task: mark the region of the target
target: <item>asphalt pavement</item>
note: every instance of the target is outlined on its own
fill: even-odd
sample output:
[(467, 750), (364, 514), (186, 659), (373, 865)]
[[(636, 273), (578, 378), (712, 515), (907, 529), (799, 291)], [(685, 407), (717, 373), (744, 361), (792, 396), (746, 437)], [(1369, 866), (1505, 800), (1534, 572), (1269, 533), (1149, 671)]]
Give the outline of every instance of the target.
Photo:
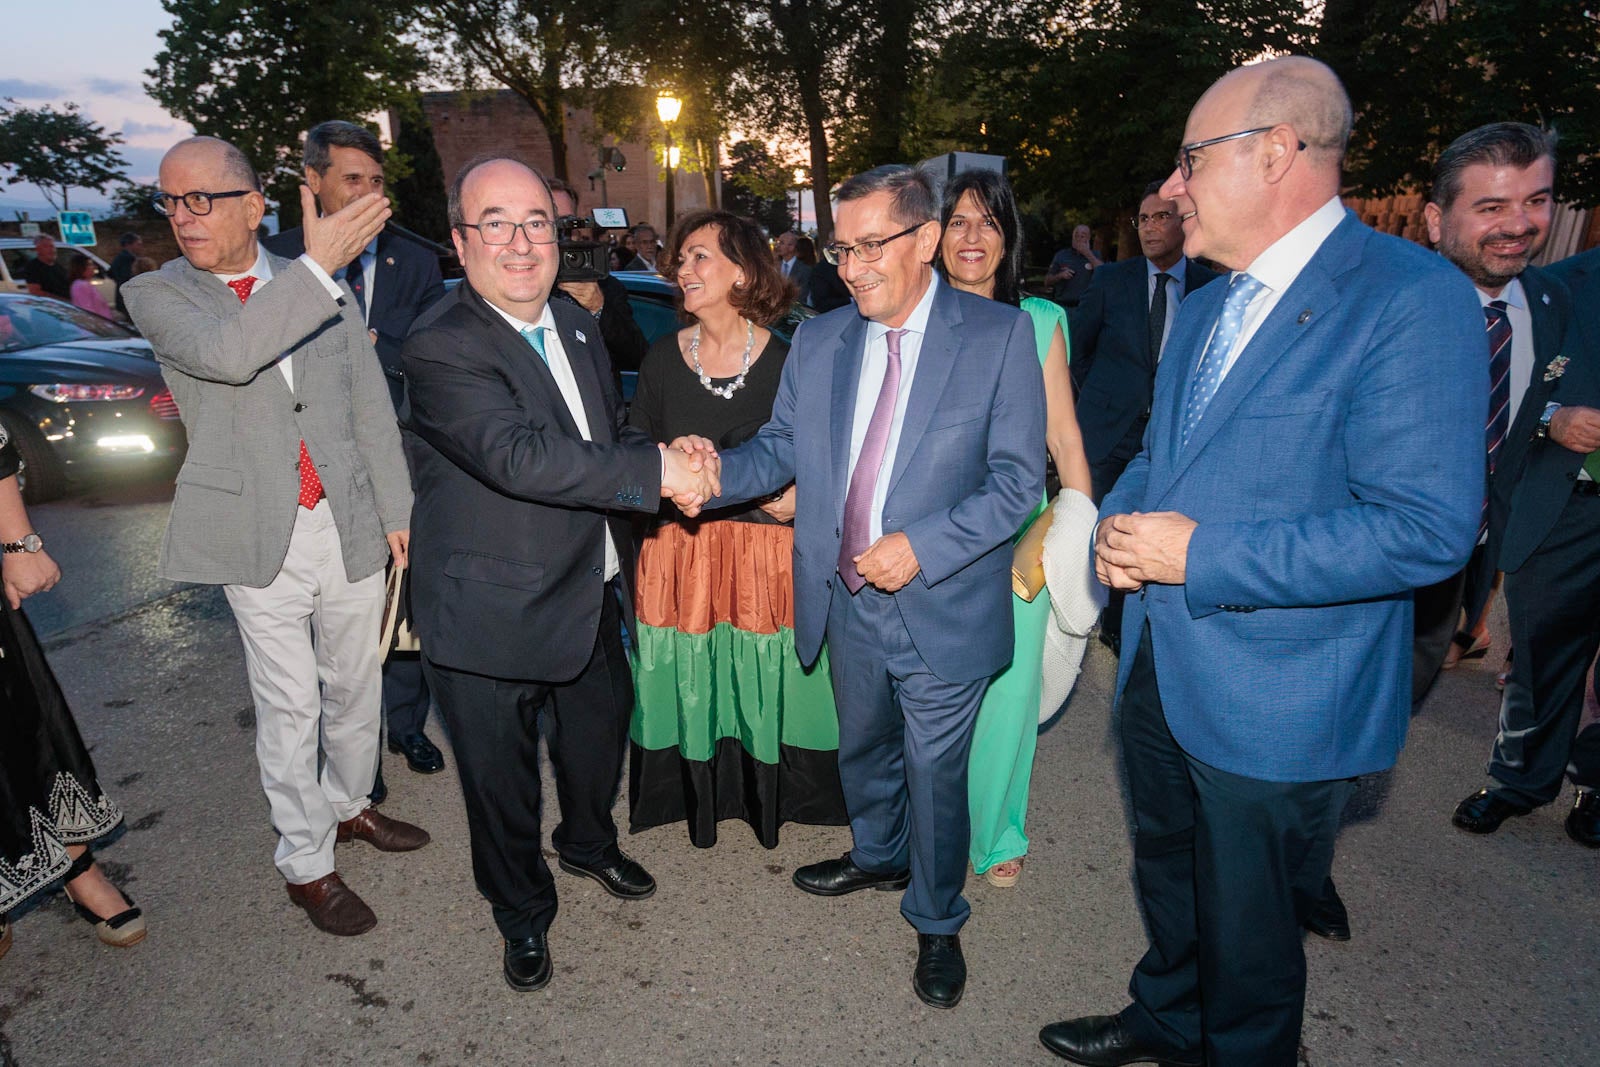
[[(339, 846), (339, 870), (380, 916), (377, 930), (349, 940), (319, 934), (288, 901), (271, 861), (274, 839), (254, 766), (252, 713), (237, 635), (217, 590), (175, 587), (153, 576), (166, 492), (159, 485), (45, 506), (33, 513), (68, 575), (59, 590), (29, 602), (106, 787), (127, 813), (127, 833), (101, 852), (108, 871), (145, 909), (151, 934), (128, 951), (101, 946), (58, 894), (16, 922), (14, 948), (0, 964), (0, 1065), (421, 1064), (1054, 1064), (1035, 1037), (1044, 1022), (1122, 1007), (1129, 971), (1146, 945), (1132, 890), (1128, 817), (1109, 699), (1115, 661), (1096, 643), (1066, 713), (1040, 738), (1030, 819), (1031, 853), (1019, 886), (1003, 890), (969, 880), (973, 916), (962, 936), (972, 976), (963, 1003), (951, 1012), (924, 1007), (909, 988), (916, 943), (889, 893), (820, 900), (791, 887), (793, 868), (847, 849), (847, 829), (786, 825), (778, 848), (765, 851), (742, 824), (724, 823), (715, 849), (695, 850), (680, 825), (623, 837), (622, 846), (655, 874), (661, 890), (646, 902), (623, 902), (558, 871), (561, 911), (550, 936), (556, 976), (543, 992), (516, 994), (500, 978), (500, 941), (473, 884), (455, 768), (424, 778), (388, 757), (389, 813), (424, 825), (435, 841), (419, 853), (391, 856), (358, 844)], [(1492, 680), (1506, 636), (1500, 616), (1490, 657), (1445, 675), (1417, 717), (1398, 769), (1363, 782), (1340, 840), (1334, 874), (1352, 914), (1354, 940), (1343, 945), (1308, 939), (1309, 979), (1303, 1065), (1591, 1065), (1600, 1063), (1600, 855), (1569, 842), (1560, 826), (1571, 797), (1482, 839), (1450, 827), (1453, 804), (1479, 786), (1499, 707)]]

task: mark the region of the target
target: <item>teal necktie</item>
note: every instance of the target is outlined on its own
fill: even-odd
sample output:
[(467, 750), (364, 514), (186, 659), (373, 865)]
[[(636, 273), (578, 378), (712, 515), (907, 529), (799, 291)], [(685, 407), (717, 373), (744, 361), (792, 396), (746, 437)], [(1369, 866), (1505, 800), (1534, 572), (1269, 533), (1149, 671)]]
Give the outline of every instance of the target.
[(522, 336), (548, 365), (548, 360), (543, 333), (545, 328), (541, 326), (534, 326), (520, 331)]

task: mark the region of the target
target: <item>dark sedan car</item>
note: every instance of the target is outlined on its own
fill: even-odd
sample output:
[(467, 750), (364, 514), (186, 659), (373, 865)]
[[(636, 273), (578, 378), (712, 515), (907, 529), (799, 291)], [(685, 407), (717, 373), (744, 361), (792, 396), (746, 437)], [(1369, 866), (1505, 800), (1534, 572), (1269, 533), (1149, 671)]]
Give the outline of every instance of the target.
[(32, 504), (60, 495), (75, 474), (177, 463), (186, 451), (186, 436), (149, 344), (132, 331), (61, 301), (19, 294), (0, 294), (0, 423), (20, 452), (26, 467), (21, 477), (25, 499)]

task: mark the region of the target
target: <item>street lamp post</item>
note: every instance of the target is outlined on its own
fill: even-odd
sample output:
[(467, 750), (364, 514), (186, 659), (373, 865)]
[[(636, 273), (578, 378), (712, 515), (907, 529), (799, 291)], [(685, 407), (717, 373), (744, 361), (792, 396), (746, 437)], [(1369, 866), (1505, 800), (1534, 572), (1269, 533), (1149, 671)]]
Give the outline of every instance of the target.
[(803, 195), (806, 175), (804, 168), (794, 167), (793, 173), (796, 189), (795, 224), (795, 230), (800, 233), (804, 233), (803, 218)]
[(667, 172), (665, 199), (666, 225), (669, 229), (675, 220), (675, 175), (678, 151), (673, 143), (672, 126), (681, 113), (682, 101), (667, 90), (661, 90), (656, 100), (656, 109), (666, 131), (666, 143), (665, 160)]

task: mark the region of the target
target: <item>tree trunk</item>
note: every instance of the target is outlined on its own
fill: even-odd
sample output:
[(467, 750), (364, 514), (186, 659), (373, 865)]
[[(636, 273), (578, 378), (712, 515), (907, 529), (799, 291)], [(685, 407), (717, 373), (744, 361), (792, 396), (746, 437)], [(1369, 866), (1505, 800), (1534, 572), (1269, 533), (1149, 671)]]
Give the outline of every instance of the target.
[(830, 169), (828, 138), (825, 125), (823, 100), (816, 80), (801, 80), (800, 93), (807, 128), (817, 229), (817, 245), (824, 245), (832, 239), (833, 221), (829, 196), (832, 184)]

